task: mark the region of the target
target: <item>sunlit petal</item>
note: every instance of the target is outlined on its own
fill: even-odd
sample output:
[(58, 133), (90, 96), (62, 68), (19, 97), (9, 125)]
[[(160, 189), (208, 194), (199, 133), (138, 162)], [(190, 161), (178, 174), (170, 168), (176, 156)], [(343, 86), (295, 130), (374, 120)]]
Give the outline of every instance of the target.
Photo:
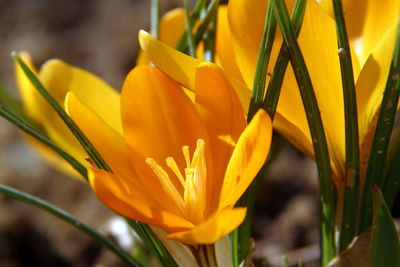
[(226, 209), (219, 212), (215, 214), (209, 218), (205, 221), (193, 228), (189, 230), (180, 232), (175, 232), (168, 235), (165, 238), (177, 240), (189, 244), (211, 244), (216, 242), (217, 240), (231, 232), (241, 224), (245, 217), (246, 212), (246, 208), (236, 208), (232, 209)]
[(233, 206), (249, 185), (253, 180), (256, 175), (261, 168), (265, 161), (269, 150), (272, 136), (272, 123), (268, 115), (264, 110), (260, 109), (253, 118), (240, 137), (230, 159), (225, 175), (221, 192), (219, 208), (223, 208), (227, 206)]

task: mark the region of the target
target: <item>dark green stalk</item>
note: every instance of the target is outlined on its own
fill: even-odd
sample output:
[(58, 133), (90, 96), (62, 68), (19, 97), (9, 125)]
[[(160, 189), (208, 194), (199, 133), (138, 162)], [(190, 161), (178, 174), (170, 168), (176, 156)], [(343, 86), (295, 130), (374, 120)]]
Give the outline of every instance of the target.
[(370, 153), (363, 190), (362, 193), (359, 226), (358, 232), (360, 233), (367, 229), (371, 225), (372, 219), (372, 192), (375, 185), (382, 188), (385, 183), (384, 178), (384, 174), (387, 152), (398, 104), (400, 91), (400, 44), (400, 27), (397, 28), (397, 37), (393, 54), (392, 60), (384, 93), (380, 109)]
[[(207, 7), (205, 15), (196, 31), (194, 35), (194, 43), (196, 48), (197, 46), (202, 39), (204, 34), (208, 29), (211, 22), (215, 16), (217, 12), (219, 3), (219, 0), (212, 0), (212, 2)], [(176, 45), (176, 50), (183, 52), (187, 52), (188, 46), (188, 42), (182, 43), (179, 40), (177, 47)], [(186, 42), (187, 35), (185, 39)]]
[(159, 39), (160, 35), (159, 29), (160, 13), (160, 1), (158, 0), (151, 0), (151, 12), (150, 10), (151, 16), (150, 15), (151, 19), (150, 25), (151, 33), (155, 38)]
[(195, 45), (194, 38), (192, 30), (192, 26), (190, 22), (190, 17), (189, 13), (188, 0), (184, 0), (184, 6), (186, 22), (185, 27), (186, 25), (186, 33), (188, 41), (188, 45), (189, 53), (190, 56), (195, 58), (196, 57), (195, 50), (196, 50)]
[(128, 254), (106, 237), (94, 229), (80, 221), (71, 215), (64, 211), (40, 199), (20, 191), (0, 184), (0, 192), (8, 196), (13, 198), (35, 206), (54, 215), (89, 236), (94, 240), (103, 246), (108, 249), (117, 256), (128, 266), (141, 266), (141, 264), (136, 261)]
[[(191, 15), (189, 19), (190, 27), (192, 27), (193, 28), (195, 24), (198, 20), (203, 9), (203, 8), (206, 4), (206, 0), (198, 0), (196, 4)], [(176, 50), (183, 52), (186, 50), (187, 46), (187, 31), (184, 31), (181, 36), (178, 42), (175, 47)]]
[(341, 0), (333, 0), (333, 4), (336, 24), (339, 53), (344, 101), (345, 125), (346, 165), (346, 173), (343, 206), (342, 221), (339, 239), (339, 252), (346, 248), (356, 235), (357, 231), (357, 220), (359, 208), (358, 200), (359, 188), (359, 147), (358, 124), (357, 105), (355, 91), (354, 77), (349, 43), (346, 29)]
[(179, 267), (168, 251), (162, 243), (156, 236), (149, 226), (143, 223), (127, 218), (126, 219), (128, 223), (135, 231), (150, 250), (154, 256), (155, 255), (161, 266)]
[[(265, 79), (270, 55), (275, 35), (276, 27), (276, 21), (273, 14), (273, 7), (270, 1), (267, 11), (265, 21), (263, 37), (261, 43), (257, 63), (253, 89), (247, 119), (249, 123), (252, 118), (261, 105), (264, 94), (265, 84)], [(238, 259), (234, 259), (234, 262), (240, 262), (248, 256), (250, 249), (251, 228), (255, 199), (257, 183), (257, 177), (251, 184), (242, 197), (238, 201), (237, 206), (242, 206), (247, 207), (247, 213), (244, 221), (236, 231), (238, 231), (237, 238), (232, 241), (237, 243), (232, 245), (239, 248)], [(256, 176), (260, 177), (260, 174)]]
[(269, 61), (271, 52), (275, 37), (276, 27), (276, 19), (274, 15), (273, 5), (269, 1), (265, 21), (263, 36), (260, 46), (256, 67), (253, 85), (249, 108), (248, 113), (247, 120), (248, 124), (257, 111), (261, 106), (263, 100), (265, 89), (266, 78)]
[(290, 55), (292, 67), (295, 74), (303, 102), (313, 142), (314, 152), (319, 174), (320, 188), (320, 197), (321, 219), (320, 223), (321, 231), (321, 258), (322, 266), (326, 266), (329, 261), (335, 256), (335, 219), (336, 197), (335, 187), (333, 181), (327, 144), (323, 126), (317, 102), (307, 68), (298, 43), (285, 5), (284, 0), (274, 0), (277, 19), (279, 27), (288, 49)]
[(397, 163), (400, 162), (400, 128), (399, 128), (391, 144), (389, 149), (385, 167), (385, 173), (384, 177), (386, 182), (384, 186), (383, 191), (387, 205), (388, 205), (389, 209), (392, 209), (394, 201), (400, 187), (400, 164)]
[(111, 171), (106, 163), (94, 147), (79, 128), (72, 119), (68, 116), (64, 110), (48, 92), (44, 87), (36, 76), (25, 63), (22, 59), (16, 52), (12, 52), (12, 55), (21, 67), (31, 82), (39, 92), (53, 108), (63, 120), (88, 154), (98, 168)]
[(10, 94), (6, 89), (1, 86), (0, 87), (0, 103), (2, 103), (11, 111), (19, 117), (28, 122), (32, 124), (33, 124), (32, 120), (27, 116), (20, 102), (10, 95)]
[(81, 164), (74, 158), (56, 145), (50, 140), (44, 136), (33, 127), (9, 110), (4, 106), (0, 103), (0, 115), (16, 126), (21, 130), (30, 135), (41, 142), (46, 145), (58, 154), (68, 162), (83, 178), (88, 179), (87, 175), (87, 171), (85, 167)]
[[(268, 113), (273, 120), (275, 114), (280, 93), (283, 81), (286, 70), (290, 57), (289, 53), (285, 44), (286, 43), (282, 43), (275, 66), (270, 79), (264, 100), (262, 106)], [(291, 17), (292, 24), (297, 38), (298, 37), (302, 24), (304, 16), (306, 4), (306, 0), (300, 0), (295, 2)]]
[(204, 45), (204, 61), (214, 62), (215, 60), (215, 44), (216, 34), (217, 18), (218, 14), (216, 14), (210, 23), (209, 29), (206, 31), (203, 37)]

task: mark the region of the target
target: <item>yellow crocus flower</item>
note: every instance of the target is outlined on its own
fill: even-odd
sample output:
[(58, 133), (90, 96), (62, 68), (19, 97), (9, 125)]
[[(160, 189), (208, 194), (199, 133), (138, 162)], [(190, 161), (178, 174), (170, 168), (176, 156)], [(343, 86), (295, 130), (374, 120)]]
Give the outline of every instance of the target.
[[(343, 95), (335, 25), (334, 19), (314, 0), (308, 0), (303, 23), (298, 40), (309, 71), (321, 114), (326, 135), (334, 178), (339, 194), (343, 188), (343, 182), (345, 175), (345, 141)], [(351, 49), (356, 88), (359, 128), (361, 161), (361, 178), (363, 176), (369, 153), (376, 115), (381, 101), (386, 82), (395, 40), (397, 21), (393, 20), (393, 16), (389, 16), (390, 21), (377, 30), (372, 29), (363, 31), (376, 39), (372, 42), (367, 41), (367, 37), (363, 35), (365, 48), (361, 47), (361, 51), (370, 51), (359, 54), (369, 53), (365, 61)], [(235, 64), (240, 71), (240, 75), (225, 68), (227, 75), (239, 96), (243, 107), (247, 110), (249, 103), (250, 91), (252, 87), (259, 47), (262, 36), (267, 5), (267, 1), (251, 0), (230, 0), (228, 9), (229, 31), (224, 30), (230, 34), (234, 53), (230, 55), (231, 64)], [(274, 127), (293, 144), (308, 156), (314, 157), (313, 148), (306, 117), (294, 74), (289, 64), (285, 77), (274, 121)], [(145, 32), (140, 32), (140, 45), (148, 57), (154, 64), (189, 89), (195, 91), (193, 71), (201, 61), (184, 55), (153, 38)], [(271, 62), (268, 71), (272, 72), (282, 40), (278, 33), (271, 55)], [(393, 8), (398, 11), (399, 1), (393, 1)], [(286, 1), (290, 9), (295, 1)], [(367, 1), (378, 5), (379, 1)], [(368, 48), (370, 44), (375, 43), (374, 47)], [(374, 25), (372, 21), (367, 25)]]
[[(120, 118), (114, 114), (119, 114), (120, 106), (120, 97), (118, 92), (98, 77), (82, 69), (70, 65), (58, 59), (48, 60), (41, 68), (39, 72), (37, 72), (28, 53), (22, 53), (21, 55), (30, 68), (36, 73), (40, 81), (61, 106), (64, 106), (65, 97), (68, 91), (72, 91), (80, 97), (91, 108), (97, 111), (99, 115), (117, 131), (122, 133), (122, 128)], [(65, 124), (55, 111), (37, 91), (20, 67), (16, 64), (15, 69), (15, 78), (21, 95), (23, 107), (28, 115), (36, 125), (40, 127), (53, 142), (76, 159), (85, 166), (90, 166), (86, 160), (86, 153)], [(79, 175), (69, 164), (56, 153), (40, 142), (30, 136), (24, 135), (28, 141), (47, 162), (54, 167), (63, 171), (75, 177), (79, 177)], [(102, 103), (107, 102), (107, 107)]]
[(113, 171), (112, 173), (93, 167), (89, 169), (89, 181), (98, 198), (116, 212), (124, 216), (162, 228), (169, 234), (165, 238), (177, 240), (187, 244), (209, 244), (214, 243), (240, 225), (245, 216), (246, 208), (234, 208), (235, 203), (244, 192), (264, 163), (270, 146), (272, 127), (269, 117), (264, 111), (259, 111), (247, 127), (244, 114), (239, 101), (229, 81), (218, 67), (209, 63), (203, 63), (195, 68), (195, 82), (196, 94), (194, 104), (189, 98), (178, 83), (156, 68), (149, 66), (138, 66), (129, 73), (124, 83), (121, 95), (121, 113), (123, 133), (117, 131), (109, 125), (74, 92), (68, 93), (65, 105), (69, 114), (95, 146)]

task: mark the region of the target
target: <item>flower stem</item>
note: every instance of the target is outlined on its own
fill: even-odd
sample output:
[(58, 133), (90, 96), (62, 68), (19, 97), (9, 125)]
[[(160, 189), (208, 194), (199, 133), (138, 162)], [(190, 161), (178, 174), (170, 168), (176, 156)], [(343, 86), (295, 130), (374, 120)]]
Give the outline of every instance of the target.
[(295, 74), (298, 85), (303, 102), (313, 143), (314, 152), (319, 174), (320, 190), (320, 208), (321, 260), (322, 266), (326, 266), (331, 259), (335, 256), (335, 220), (336, 198), (335, 186), (333, 182), (327, 143), (317, 101), (304, 59), (302, 54), (287, 11), (284, 0), (274, 0), (277, 19), (281, 33), (288, 49), (293, 70)]

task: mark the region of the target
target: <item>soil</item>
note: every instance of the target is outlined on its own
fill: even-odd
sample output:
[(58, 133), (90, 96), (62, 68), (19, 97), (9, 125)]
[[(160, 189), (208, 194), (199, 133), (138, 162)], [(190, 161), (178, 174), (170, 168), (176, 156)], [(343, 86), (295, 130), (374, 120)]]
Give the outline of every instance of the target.
[[(138, 49), (137, 33), (140, 28), (149, 29), (149, 0), (121, 0), (117, 1), (99, 0), (34, 0), (16, 0), (12, 1), (0, 0), (0, 84), (17, 96), (13, 73), (13, 61), (10, 55), (11, 50), (27, 50), (32, 54), (36, 67), (51, 58), (59, 58), (71, 64), (88, 70), (98, 75), (118, 90), (121, 86), (125, 76), (134, 65)], [(258, 195), (256, 201), (253, 232), (256, 243), (254, 257), (258, 266), (263, 258), (268, 262), (268, 266), (280, 266), (283, 254), (287, 255), (290, 263), (295, 264), (301, 257), (306, 266), (318, 266), (318, 216), (317, 178), (315, 163), (302, 155), (287, 144), (274, 162), (260, 179)], [(82, 233), (56, 218), (36, 208), (4, 196), (0, 194), (0, 266), (10, 267), (25, 266), (94, 266), (98, 264), (105, 266), (124, 266), (115, 256)], [(69, 212), (84, 222), (107, 234), (109, 230), (109, 220), (115, 215), (98, 201), (87, 184), (71, 178), (46, 166), (22, 139), (15, 127), (3, 119), (0, 119), (0, 183), (19, 189), (41, 198)], [(163, 12), (180, 4), (180, 0), (168, 1), (163, 0)]]

